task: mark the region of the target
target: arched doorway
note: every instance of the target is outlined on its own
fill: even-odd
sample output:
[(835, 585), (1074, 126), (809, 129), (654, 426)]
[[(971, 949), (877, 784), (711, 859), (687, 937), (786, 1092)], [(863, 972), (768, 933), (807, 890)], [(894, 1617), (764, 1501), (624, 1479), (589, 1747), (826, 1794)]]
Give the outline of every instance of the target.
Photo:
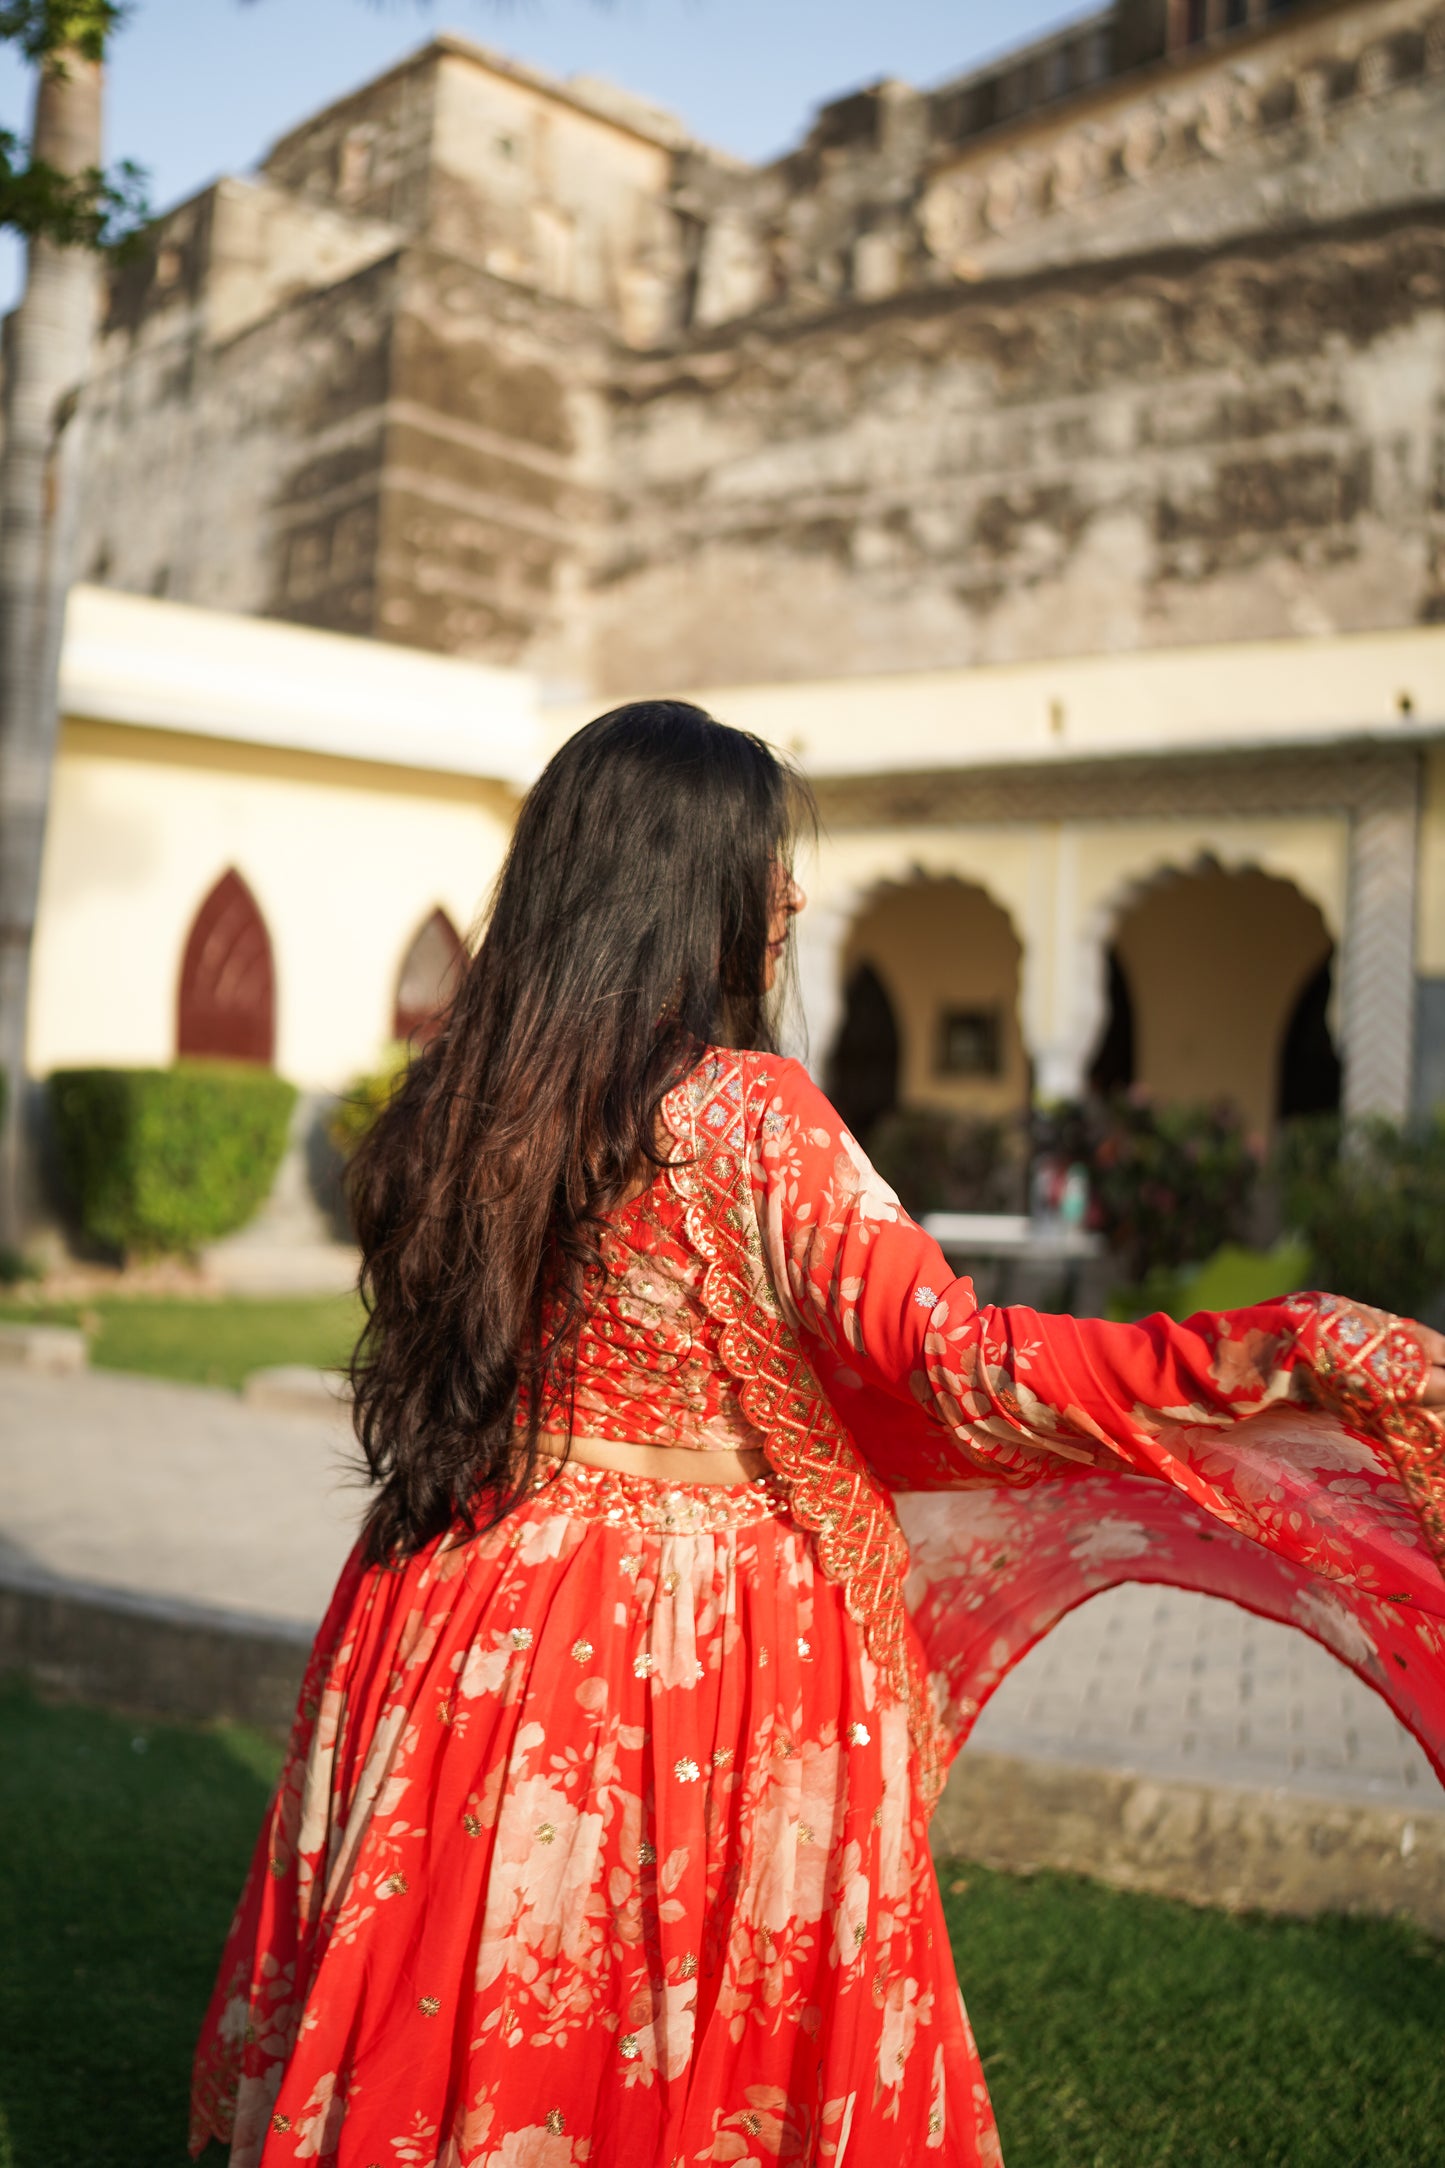
[[(1297, 1102), (1306, 1069), (1311, 1093), (1328, 1095), (1326, 1009), (1333, 942), (1320, 908), (1291, 882), (1254, 868), (1230, 871), (1208, 862), (1190, 871), (1169, 871), (1136, 896), (1115, 924), (1112, 949), (1131, 1023), (1133, 1081), (1161, 1101), (1197, 1104), (1223, 1100), (1235, 1105), (1251, 1132), (1266, 1138), (1283, 1113), (1305, 1111)], [(1112, 1013), (1100, 1054), (1114, 1030), (1117, 1048), (1119, 1016)]]
[(442, 1014), (456, 989), (465, 952), (461, 938), (447, 913), (439, 907), (432, 912), (414, 936), (398, 974), (393, 1011), (393, 1037), (404, 1044), (424, 1047), (435, 1034)]
[(843, 953), (842, 975), (847, 994), (843, 1029), (835, 1042), (830, 1073), (865, 1078), (874, 1099), (896, 1075), (892, 1096), (898, 1105), (999, 1120), (1023, 1113), (1029, 1101), (1029, 1067), (1018, 1019), (1021, 946), (1008, 915), (981, 887), (958, 878), (919, 878), (878, 889), (853, 922)]
[(184, 951), (178, 992), (177, 1049), (180, 1058), (220, 1058), (271, 1066), (275, 1047), (275, 972), (270, 937), (255, 898), (242, 876), (232, 867), (218, 880), (197, 911)]

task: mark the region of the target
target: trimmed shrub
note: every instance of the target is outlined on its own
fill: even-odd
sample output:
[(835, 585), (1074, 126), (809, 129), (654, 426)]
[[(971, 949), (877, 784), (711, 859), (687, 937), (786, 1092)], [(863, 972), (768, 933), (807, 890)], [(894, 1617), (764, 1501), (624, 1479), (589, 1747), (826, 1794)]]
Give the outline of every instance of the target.
[(268, 1195), (285, 1149), (296, 1088), (268, 1071), (247, 1065), (195, 1061), (164, 1069), (77, 1069), (54, 1072), (48, 1086), (57, 1167), (81, 1233), (95, 1246), (138, 1256), (192, 1251), (243, 1226)]
[(402, 1042), (392, 1042), (377, 1068), (354, 1079), (341, 1095), (326, 1123), (327, 1135), (344, 1162), (348, 1161), (379, 1115), (388, 1104), (410, 1062), (411, 1050)]
[(1021, 1207), (1023, 1185), (1022, 1140), (1020, 1125), (923, 1108), (902, 1108), (881, 1117), (871, 1128), (865, 1148), (879, 1173), (896, 1190), (906, 1209), (915, 1216), (938, 1210), (974, 1212), (1017, 1212)]
[(1354, 1125), (1346, 1132), (1336, 1118), (1322, 1117), (1293, 1122), (1280, 1140), (1275, 1163), (1286, 1221), (1309, 1245), (1312, 1284), (1408, 1317), (1433, 1310), (1445, 1289), (1445, 1119), (1403, 1127), (1380, 1117)]

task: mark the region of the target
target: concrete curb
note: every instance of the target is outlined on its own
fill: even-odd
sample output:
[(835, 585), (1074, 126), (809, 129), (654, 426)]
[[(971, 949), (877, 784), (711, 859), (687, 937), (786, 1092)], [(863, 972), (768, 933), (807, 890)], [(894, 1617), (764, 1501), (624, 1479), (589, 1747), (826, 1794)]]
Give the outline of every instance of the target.
[(334, 1415), (339, 1411), (349, 1411), (351, 1403), (350, 1381), (343, 1373), (297, 1364), (275, 1366), (250, 1373), (242, 1386), (242, 1400), (246, 1406), (273, 1413)]
[(85, 1333), (77, 1328), (18, 1323), (0, 1323), (0, 1364), (53, 1375), (69, 1375), (85, 1370), (89, 1364), (88, 1343)]
[(19, 1672), (45, 1690), (146, 1715), (190, 1722), (227, 1718), (280, 1734), (288, 1730), (315, 1626), (163, 1599), (11, 1568), (0, 1571), (0, 1672)]
[(1131, 1773), (966, 1751), (956, 1762), (931, 1830), (935, 1857), (960, 1856), (1015, 1873), (1051, 1868), (1084, 1873), (1117, 1886), (1232, 1909), (1305, 1916), (1329, 1910), (1409, 1917), (1434, 1934), (1445, 1936), (1445, 1812), (1378, 1807), (1292, 1793), (1141, 1778)]

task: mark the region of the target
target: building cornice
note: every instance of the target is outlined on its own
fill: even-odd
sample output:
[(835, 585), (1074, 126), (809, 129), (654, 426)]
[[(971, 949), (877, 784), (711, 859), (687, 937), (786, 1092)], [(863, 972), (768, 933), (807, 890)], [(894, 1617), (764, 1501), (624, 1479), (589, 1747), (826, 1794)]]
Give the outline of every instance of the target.
[(77, 586), (69, 597), (61, 670), (61, 709), (67, 717), (526, 785), (541, 765), (535, 684), (528, 675), (408, 648), (89, 586)]

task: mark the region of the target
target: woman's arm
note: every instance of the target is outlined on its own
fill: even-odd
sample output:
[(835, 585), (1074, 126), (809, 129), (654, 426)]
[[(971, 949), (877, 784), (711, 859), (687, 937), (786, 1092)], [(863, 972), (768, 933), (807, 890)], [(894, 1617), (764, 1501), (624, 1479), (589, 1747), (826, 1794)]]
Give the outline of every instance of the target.
[[(1041, 1316), (1023, 1307), (979, 1307), (970, 1280), (953, 1276), (939, 1248), (906, 1214), (800, 1065), (784, 1061), (759, 1074), (766, 1098), (754, 1160), (759, 1213), (773, 1281), (811, 1342), (825, 1381), (841, 1405), (852, 1392), (875, 1415), (882, 1400), (908, 1401), (929, 1416), (934, 1445), (920, 1442), (913, 1476), (928, 1485), (992, 1477), (1026, 1483), (1065, 1463), (1129, 1468), (1199, 1490), (1180, 1465), (1174, 1437), (1181, 1428), (1225, 1426), (1286, 1399), (1323, 1404), (1346, 1416), (1445, 1396), (1445, 1379), (1431, 1363), (1445, 1348), (1439, 1337), (1323, 1296), (1293, 1296), (1235, 1312), (1199, 1315), (1181, 1324), (1160, 1315), (1135, 1324)], [(911, 1480), (898, 1466), (888, 1466), (887, 1481)], [(895, 1432), (909, 1430), (900, 1410)]]

